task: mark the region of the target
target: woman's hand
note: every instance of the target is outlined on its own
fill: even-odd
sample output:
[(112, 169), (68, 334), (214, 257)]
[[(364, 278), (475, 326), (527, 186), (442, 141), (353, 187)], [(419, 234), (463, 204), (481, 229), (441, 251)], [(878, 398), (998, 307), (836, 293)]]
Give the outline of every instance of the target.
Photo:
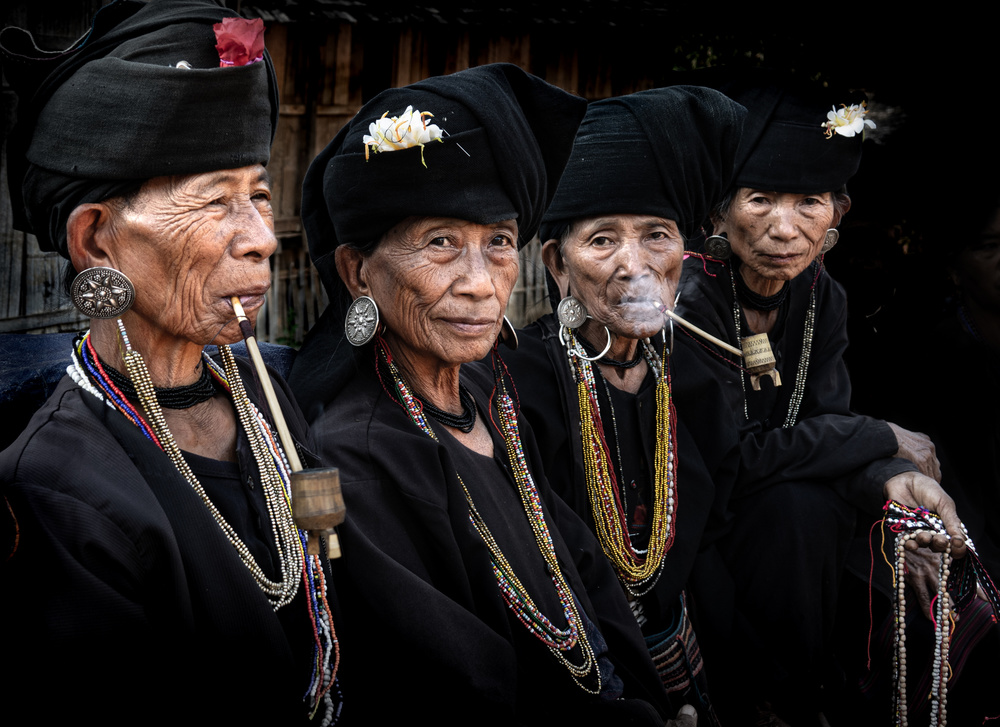
[(685, 703), (679, 710), (676, 718), (666, 722), (664, 727), (696, 727), (698, 718), (696, 709), (690, 705)]
[(915, 464), (922, 473), (940, 483), (941, 477), (940, 464), (936, 454), (935, 446), (930, 438), (922, 433), (909, 431), (891, 422), (886, 422), (896, 437), (898, 448), (896, 456), (907, 459)]
[[(921, 507), (938, 515), (941, 519), (951, 539), (951, 552), (954, 557), (964, 557), (966, 550), (965, 537), (954, 501), (934, 479), (917, 472), (905, 472), (890, 478), (884, 485), (883, 494), (886, 499), (890, 499), (912, 508)], [(907, 550), (915, 550), (919, 547), (927, 547), (936, 552), (944, 552), (949, 541), (947, 536), (940, 534), (932, 535), (925, 532), (906, 542)]]

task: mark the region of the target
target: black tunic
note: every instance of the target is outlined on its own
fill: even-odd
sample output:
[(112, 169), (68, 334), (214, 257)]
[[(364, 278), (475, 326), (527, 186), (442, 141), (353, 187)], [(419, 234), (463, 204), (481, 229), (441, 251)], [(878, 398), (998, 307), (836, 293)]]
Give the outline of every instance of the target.
[[(64, 724), (82, 718), (99, 719), (104, 724), (178, 724), (192, 721), (250, 724), (268, 720), (288, 724), (306, 721), (303, 701), (312, 665), (312, 628), (301, 588), (294, 600), (276, 613), (191, 485), (177, 471), (166, 454), (121, 415), (78, 387), (67, 375), (16, 442), (0, 455), (3, 492), (19, 527), (17, 549), (3, 567), (3, 708), (9, 724)], [(254, 484), (237, 491), (210, 490), (231, 476), (232, 464), (203, 482), (273, 578), (277, 558), (255, 466), (240, 469)], [(274, 383), (293, 436), (303, 442), (306, 427), (279, 380)], [(255, 387), (248, 363), (238, 360), (252, 400)], [(213, 463), (196, 457), (199, 470)], [(250, 456), (240, 445), (240, 458)]]
[[(842, 357), (847, 346), (845, 294), (842, 287), (814, 264), (793, 280), (769, 337), (783, 385), (776, 388), (764, 379), (756, 392), (732, 355), (687, 331), (679, 335), (673, 362), (682, 375), (675, 387), (679, 410), (695, 414), (685, 420), (698, 442), (714, 437), (718, 421), (734, 420), (739, 431), (740, 464), (730, 505), (735, 515), (728, 532), (718, 543), (738, 586), (737, 607), (769, 647), (760, 662), (762, 683), (754, 688), (793, 712), (800, 707), (816, 712), (821, 683), (828, 689), (838, 678), (831, 653), (839, 584), (859, 509), (866, 515), (866, 526), (881, 515), (883, 484), (893, 475), (917, 469), (910, 461), (892, 457), (898, 446), (887, 423), (850, 412), (850, 380)], [(685, 261), (677, 312), (688, 321), (732, 345), (738, 345), (730, 264), (693, 255)], [(816, 289), (815, 320), (805, 388), (794, 427), (784, 428), (798, 373), (813, 282)], [(722, 409), (699, 407), (698, 391), (687, 387), (704, 385), (706, 378), (722, 390)], [(741, 309), (741, 336), (752, 334)]]
[[(734, 584), (713, 542), (729, 527), (728, 499), (738, 464), (735, 427), (729, 421), (720, 420), (713, 438), (697, 444), (685, 426), (689, 411), (677, 408), (676, 439), (678, 469), (675, 500), (676, 530), (673, 545), (664, 557), (663, 572), (653, 588), (639, 600), (648, 623), (643, 630), (648, 636), (662, 630), (676, 615), (681, 592), (686, 591), (699, 640), (727, 644), (732, 635)], [(554, 490), (594, 529), (594, 522), (586, 486), (577, 388), (564, 348), (558, 337), (558, 320), (550, 313), (518, 332), (519, 348), (503, 354), (516, 386), (521, 406), (537, 437), (544, 470)], [(656, 403), (654, 378), (651, 371), (635, 396), (611, 387), (620, 445), (616, 448), (610, 417), (604, 423), (616, 465), (618, 447), (629, 483), (626, 487), (627, 518), (634, 523), (636, 506), (645, 503), (647, 512), (652, 513), (651, 491), (656, 440)], [(697, 407), (711, 408), (710, 401), (719, 396), (717, 386), (705, 385), (697, 396)], [(671, 361), (673, 392), (685, 374)], [(712, 675), (727, 666), (707, 661), (710, 688), (714, 686)], [(643, 547), (648, 540), (648, 527), (641, 530), (635, 546)]]
[[(586, 486), (577, 389), (565, 350), (558, 338), (558, 321), (550, 313), (519, 332), (518, 350), (504, 353), (524, 412), (537, 437), (546, 475), (554, 490), (593, 528), (593, 519)], [(686, 412), (678, 410), (676, 435), (678, 469), (676, 502), (677, 522), (674, 543), (664, 560), (663, 572), (654, 589), (641, 600), (654, 628), (668, 618), (700, 555), (711, 559), (711, 543), (726, 521), (727, 486), (733, 481), (738, 463), (734, 429), (726, 434), (727, 421), (719, 424), (717, 435), (700, 449), (685, 427)], [(621, 455), (626, 471), (632, 470), (638, 488), (648, 490), (653, 478), (654, 451), (656, 442), (656, 401), (651, 371), (634, 399), (638, 437), (629, 437), (620, 407), (614, 409), (619, 426)], [(629, 497), (629, 519), (633, 520), (635, 507), (641, 499), (652, 512), (648, 496), (636, 491), (636, 498)], [(672, 363), (674, 391), (682, 375)], [(610, 447), (615, 448), (613, 435), (606, 432)], [(713, 389), (705, 390), (705, 397), (713, 396)], [(722, 483), (722, 489), (717, 489), (715, 481)]]
[[(561, 568), (590, 621), (600, 627), (616, 672), (623, 682), (626, 701), (602, 701), (581, 691), (540, 641), (528, 635), (503, 602), (484, 541), (473, 529), (459, 477), (467, 484), (486, 521), (533, 596), (542, 596), (542, 610), (555, 616), (556, 625), (566, 625), (553, 603), (552, 582), (542, 569), (541, 557), (507, 470), (504, 440), (490, 424), (496, 456), (493, 461), (454, 449), (462, 446), (442, 432), (438, 443), (414, 425), (399, 404), (386, 393), (375, 373), (373, 355), (370, 368), (362, 367), (311, 426), (311, 441), (324, 460), (339, 468), (348, 516), (340, 531), (344, 556), (333, 564), (345, 622), (342, 638), (343, 656), (352, 666), (344, 672), (344, 690), (366, 709), (369, 720), (390, 723), (424, 711), (441, 724), (519, 724), (662, 724), (668, 703), (614, 575), (586, 527), (550, 490), (541, 472), (530, 426), (520, 423), (521, 442), (541, 497)], [(487, 424), (498, 416), (489, 403), (493, 380), (485, 368), (474, 364), (463, 367), (462, 376)]]

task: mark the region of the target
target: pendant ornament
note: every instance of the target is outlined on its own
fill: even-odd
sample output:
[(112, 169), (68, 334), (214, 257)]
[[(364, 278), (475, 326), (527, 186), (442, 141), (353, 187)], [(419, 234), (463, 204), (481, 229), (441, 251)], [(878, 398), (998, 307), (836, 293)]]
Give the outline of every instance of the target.
[(750, 374), (751, 385), (753, 390), (760, 391), (760, 379), (765, 376), (771, 378), (772, 382), (775, 387), (781, 386), (781, 380), (779, 372), (775, 368), (776, 360), (774, 356), (766, 333), (762, 333), (740, 338), (741, 346), (745, 365)]
[(824, 242), (820, 250), (821, 254), (826, 254), (836, 245), (839, 240), (839, 231), (835, 228), (829, 228), (826, 232)]
[(111, 319), (119, 317), (131, 307), (135, 299), (135, 287), (124, 273), (110, 267), (92, 267), (78, 274), (71, 285), (71, 296), (74, 306), (87, 317), (99, 319)]
[(722, 260), (726, 260), (730, 258), (732, 254), (732, 250), (731, 245), (724, 233), (717, 235), (712, 235), (706, 238), (705, 243), (705, 251), (712, 257)]
[(588, 311), (582, 302), (570, 295), (563, 298), (558, 304), (556, 313), (560, 324), (568, 328), (580, 328), (588, 317)]
[(376, 302), (370, 296), (360, 296), (352, 302), (347, 312), (345, 323), (345, 334), (350, 344), (356, 347), (364, 346), (373, 339), (378, 328), (380, 319)]

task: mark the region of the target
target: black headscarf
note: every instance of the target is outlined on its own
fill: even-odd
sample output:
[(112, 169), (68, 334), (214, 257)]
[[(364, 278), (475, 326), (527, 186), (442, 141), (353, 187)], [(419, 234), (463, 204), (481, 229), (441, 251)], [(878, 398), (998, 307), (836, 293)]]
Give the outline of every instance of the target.
[(829, 112), (868, 101), (864, 93), (837, 86), (826, 86), (774, 71), (757, 69), (738, 73), (723, 72), (717, 76), (717, 85), (711, 84), (747, 108), (748, 113), (738, 159), (735, 186), (771, 191), (807, 194), (837, 191), (857, 172), (861, 160), (863, 133), (850, 137), (836, 133), (828, 134), (823, 124), (827, 122)]
[[(214, 0), (117, 0), (96, 13), (90, 33), (64, 52), (48, 52), (37, 49), (30, 34), (19, 28), (5, 28), (0, 35), (4, 69), (19, 98), (17, 123), (8, 138), (8, 169), (15, 228), (36, 234), (42, 249), (66, 255), (66, 220), (77, 205), (107, 199), (157, 176), (205, 172), (267, 163), (278, 116), (277, 85), (270, 57), (265, 50), (263, 61), (240, 67), (221, 67), (213, 25), (228, 17), (240, 17)], [(176, 67), (183, 60), (192, 68)]]
[(607, 214), (649, 214), (674, 220), (685, 237), (694, 237), (732, 180), (735, 157), (746, 112), (743, 107), (713, 89), (694, 86), (673, 86), (592, 102), (578, 132), (571, 157), (544, 220), (541, 237), (544, 241), (558, 234), (559, 228), (573, 220)]
[[(586, 102), (510, 64), (490, 64), (384, 91), (367, 103), (310, 165), (303, 184), (302, 216), (312, 258), (331, 301), (297, 356), (289, 380), (309, 419), (316, 415), (353, 373), (354, 358), (343, 338), (344, 316), (351, 299), (334, 266), (335, 249), (344, 244), (371, 250), (391, 227), (411, 216), (451, 217), (483, 224), (516, 218), (521, 246), (534, 237), (570, 153), (574, 136), (586, 109)], [(372, 123), (384, 116), (399, 117), (409, 108), (434, 115), (426, 120), (444, 130), (443, 141), (432, 141), (421, 147), (366, 153), (363, 139)]]

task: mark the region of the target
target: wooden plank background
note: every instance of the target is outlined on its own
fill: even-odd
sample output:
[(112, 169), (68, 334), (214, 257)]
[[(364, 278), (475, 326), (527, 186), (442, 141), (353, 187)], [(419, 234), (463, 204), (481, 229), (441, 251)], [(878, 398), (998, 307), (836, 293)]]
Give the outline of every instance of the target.
[[(366, 22), (358, 10), (368, 3), (317, 3), (329, 11), (311, 18), (290, 20), (275, 1), (268, 8), (242, 3), (243, 14), (262, 16), (267, 27), (266, 43), (275, 65), (281, 94), (280, 119), (269, 167), (273, 179), (275, 230), (280, 245), (272, 260), (273, 284), (257, 328), (261, 340), (297, 345), (326, 305), (326, 297), (308, 257), (299, 217), (302, 179), (310, 161), (369, 98), (388, 87), (405, 85), (427, 77), (492, 62), (511, 62), (571, 92), (593, 99), (655, 86), (671, 65), (648, 60), (662, 56), (660, 48), (640, 43), (613, 42), (609, 29), (518, 23), (505, 24), (448, 22), (429, 10), (436, 22)], [(0, 332), (36, 332), (80, 329), (87, 325), (62, 293), (63, 259), (40, 252), (32, 236), (13, 230), (4, 168), (0, 210)], [(59, 13), (42, 13), (24, 0), (14, 0), (4, 23), (32, 29), (41, 48), (62, 49), (85, 32), (100, 0), (61, 0)], [(547, 306), (536, 244), (524, 250), (522, 272), (507, 311), (515, 326), (531, 321)], [(14, 96), (4, 79), (4, 137), (11, 124)]]

